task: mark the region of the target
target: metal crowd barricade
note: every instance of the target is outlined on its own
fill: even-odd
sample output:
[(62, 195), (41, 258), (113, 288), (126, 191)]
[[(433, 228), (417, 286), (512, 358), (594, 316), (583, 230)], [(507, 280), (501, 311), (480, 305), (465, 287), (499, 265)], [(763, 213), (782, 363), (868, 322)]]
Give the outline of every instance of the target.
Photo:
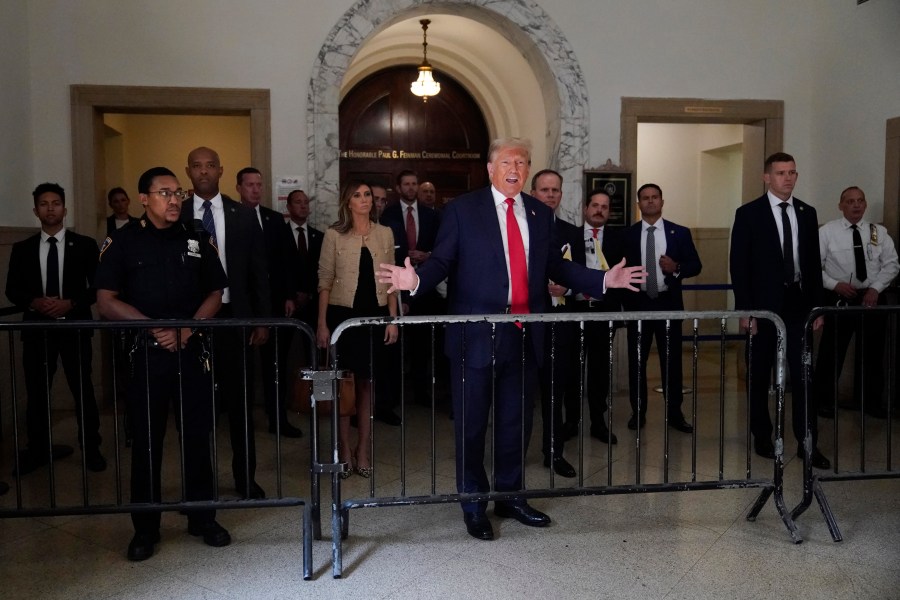
[[(166, 468), (166, 456), (171, 454), (174, 436), (171, 431), (164, 442), (163, 465), (160, 503), (132, 503), (125, 499), (130, 469), (122, 449), (126, 444), (126, 399), (122, 397), (119, 378), (123, 376), (117, 362), (124, 359), (114, 347), (120, 335), (126, 332), (131, 340), (153, 327), (197, 328), (214, 340), (217, 333), (239, 328), (245, 339), (253, 327), (268, 327), (276, 347), (281, 336), (298, 332), (301, 345), (305, 345), (314, 369), (316, 359), (314, 334), (306, 323), (292, 319), (211, 319), (202, 321), (192, 320), (10, 322), (0, 323), (0, 332), (6, 333), (8, 385), (11, 400), (12, 434), (10, 455), (14, 472), (12, 484), (15, 492), (0, 500), (0, 518), (182, 511), (209, 509), (242, 509), (280, 507), (301, 507), (303, 578), (312, 578), (312, 544), (313, 524), (310, 500), (300, 495), (286, 493), (283, 477), (287, 465), (283, 462), (281, 436), (276, 434), (274, 443), (275, 494), (265, 499), (236, 498), (220, 494), (220, 480), (231, 476), (230, 469), (218, 469), (218, 453), (227, 452), (216, 440), (218, 413), (215, 400), (209, 408), (212, 422), (211, 449), (213, 468), (213, 500), (186, 500), (185, 448), (182, 436), (178, 436), (178, 469)], [(20, 472), (20, 450), (26, 441), (20, 432), (26, 404), (18, 376), (17, 357), (21, 356), (17, 343), (19, 332), (31, 332), (42, 337), (45, 356), (42, 374), (51, 383), (46, 357), (48, 337), (70, 332), (79, 341), (95, 331), (109, 331), (111, 340), (112, 382), (104, 381), (111, 386), (113, 424), (109, 422), (108, 408), (100, 407), (101, 430), (105, 433), (111, 430), (113, 440), (105, 440), (102, 447), (109, 458), (110, 447), (114, 449), (112, 458), (104, 472), (89, 474), (83, 447), (81, 451), (80, 476), (76, 479), (73, 469), (51, 459), (47, 460), (46, 472), (40, 470), (24, 475)], [(69, 434), (54, 423), (54, 400), (52, 391), (45, 400), (49, 435), (48, 452), (56, 439), (64, 439)], [(244, 385), (244, 410), (253, 410), (255, 391)], [(132, 353), (166, 352), (146, 343), (132, 345)], [(283, 376), (287, 381), (289, 370), (275, 362), (276, 388)], [(311, 492), (316, 495), (318, 478), (313, 469), (303, 465), (303, 471), (309, 470)], [(175, 410), (176, 423), (180, 423), (184, 412), (182, 388)], [(252, 356), (244, 344), (242, 356), (245, 373)], [(215, 377), (216, 359), (213, 348), (209, 360), (209, 367)], [(178, 361), (197, 359), (178, 350)], [(55, 388), (60, 389), (62, 376), (57, 374)], [(180, 471), (176, 485), (171, 474), (176, 470)], [(78, 403), (82, 418), (84, 413), (84, 403)], [(85, 358), (79, 349), (79, 364)], [(281, 428), (279, 414), (276, 430)], [(310, 437), (310, 447), (317, 446)], [(215, 382), (211, 393), (215, 399)]]
[[(469, 323), (491, 324), (492, 346), (500, 324), (523, 323), (525, 339), (531, 323), (543, 323), (547, 328), (546, 335), (554, 335), (556, 324), (579, 323), (580, 362), (584, 368), (585, 322), (608, 322), (611, 342), (615, 335), (614, 323), (637, 322), (637, 336), (641, 335), (642, 321), (666, 321), (668, 343), (672, 322), (686, 320), (692, 324), (692, 353), (690, 377), (693, 392), (688, 420), (694, 427), (690, 447), (690, 476), (677, 481), (670, 478), (670, 444), (667, 422), (663, 420), (663, 481), (658, 483), (642, 481), (641, 426), (634, 433), (634, 448), (637, 455), (633, 480), (626, 483), (613, 482), (613, 450), (611, 444), (606, 447), (606, 482), (598, 484), (585, 485), (585, 445), (583, 420), (579, 423), (577, 481), (573, 487), (557, 487), (551, 468), (549, 487), (528, 486), (534, 475), (524, 468), (528, 458), (523, 455), (524, 489), (513, 492), (498, 492), (494, 485), (494, 456), (489, 446), (485, 457), (490, 456), (488, 473), (491, 491), (483, 493), (441, 493), (436, 483), (439, 446), (446, 446), (446, 440), (438, 439), (435, 416), (434, 381), (432, 376), (430, 427), (428, 474), (431, 479), (423, 493), (410, 493), (408, 477), (408, 407), (406, 387), (402, 388), (400, 402), (402, 425), (400, 429), (398, 495), (376, 495), (376, 488), (384, 490), (385, 484), (378, 484), (378, 467), (367, 481), (367, 494), (344, 499), (347, 485), (338, 476), (350, 467), (339, 460), (337, 438), (337, 402), (332, 407), (333, 453), (334, 465), (321, 471), (332, 474), (333, 577), (342, 576), (342, 540), (349, 536), (349, 510), (360, 508), (422, 505), (482, 501), (617, 494), (753, 488), (761, 490), (746, 519), (754, 521), (770, 496), (793, 542), (802, 541), (783, 497), (784, 442), (785, 325), (778, 316), (769, 312), (725, 311), (665, 312), (567, 313), (516, 315), (482, 315), (353, 319), (343, 322), (332, 334), (332, 369), (337, 377), (341, 358), (335, 353), (341, 336), (354, 327), (372, 329), (392, 322), (400, 327), (402, 341), (404, 328), (423, 326), (431, 328), (432, 354), (443, 351), (433, 347), (437, 330), (445, 325)], [(741, 388), (734, 406), (727, 406), (725, 384), (725, 357), (727, 321), (741, 318), (770, 320), (777, 330), (777, 350), (774, 387), (776, 404), (775, 435), (776, 458), (769, 476), (755, 476), (751, 468), (750, 407)], [(699, 322), (706, 319), (718, 321), (720, 338), (717, 405), (719, 412), (714, 438), (718, 448), (717, 475), (703, 478), (697, 467), (697, 447)], [(744, 460), (731, 468), (740, 472), (738, 477), (726, 477), (726, 445), (739, 448)], [(730, 437), (726, 430), (726, 410), (742, 421), (740, 432)], [(374, 367), (373, 352), (383, 351), (382, 340), (370, 333), (368, 346), (370, 365)], [(607, 408), (611, 424), (616, 410), (611, 376), (607, 399)], [(373, 427), (371, 446), (372, 464), (382, 463), (375, 451), (381, 446)], [(612, 373), (617, 360), (611, 343), (608, 364), (601, 365)], [(402, 377), (402, 373), (381, 374), (372, 369), (376, 384), (379, 376)], [(586, 389), (583, 367), (580, 386), (582, 400)], [(406, 351), (423, 352), (423, 348), (401, 348), (401, 358)], [(748, 356), (752, 362), (753, 338), (748, 340)], [(426, 433), (418, 429), (415, 441), (419, 442)], [(493, 425), (489, 425), (488, 438), (493, 439)], [(682, 359), (682, 353), (674, 353), (675, 358)]]
[[(893, 418), (896, 406), (894, 398), (897, 391), (894, 376), (897, 354), (895, 333), (900, 315), (900, 307), (894, 306), (863, 307), (859, 306), (815, 307), (808, 317), (804, 332), (804, 383), (807, 387), (807, 398), (816, 397), (808, 390), (813, 378), (813, 325), (819, 317), (825, 318), (825, 327), (849, 327), (853, 329), (858, 365), (864, 365), (868, 361), (879, 361), (881, 367), (886, 358), (888, 366), (884, 376), (887, 404), (883, 419), (867, 415), (867, 407), (874, 406), (881, 407), (881, 398), (867, 393), (864, 374), (853, 373), (862, 380), (860, 397), (853, 399), (860, 404), (850, 412), (840, 413), (837, 385), (840, 373), (833, 363), (816, 366), (824, 370), (832, 380), (836, 392), (834, 398), (816, 398), (816, 406), (824, 405), (833, 411), (833, 420), (830, 428), (822, 428), (823, 419), (819, 419), (819, 436), (821, 444), (823, 431), (831, 434), (831, 469), (814, 472), (809, 458), (810, 452), (805, 452), (803, 472), (803, 494), (801, 502), (792, 510), (792, 516), (797, 519), (816, 499), (833, 541), (840, 542), (843, 538), (822, 484), (824, 482), (900, 478), (900, 471), (892, 460), (895, 442)], [(878, 348), (867, 346), (863, 320), (869, 318), (879, 319), (885, 330), (886, 347)], [(855, 435), (857, 444), (843, 453), (841, 442)], [(837, 346), (832, 356), (819, 356), (819, 360), (835, 361), (839, 350)], [(811, 432), (807, 431), (804, 446), (809, 449), (812, 443)], [(855, 469), (846, 465), (856, 459)], [(850, 371), (842, 357), (845, 373)]]

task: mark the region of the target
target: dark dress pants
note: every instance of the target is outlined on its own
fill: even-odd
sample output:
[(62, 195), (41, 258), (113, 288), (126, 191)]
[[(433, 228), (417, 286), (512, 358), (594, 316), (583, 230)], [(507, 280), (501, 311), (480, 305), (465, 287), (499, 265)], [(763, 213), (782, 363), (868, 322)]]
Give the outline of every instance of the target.
[[(499, 324), (497, 328), (509, 329), (501, 333), (503, 341), (497, 344), (495, 365), (478, 368), (462, 365), (461, 356), (449, 356), (451, 371), (451, 389), (455, 419), (457, 491), (461, 493), (488, 492), (491, 488), (484, 464), (486, 434), (493, 400), (493, 463), (496, 491), (517, 491), (523, 488), (523, 447), (526, 453), (532, 429), (533, 413), (532, 394), (525, 391), (535, 389), (537, 382), (537, 365), (530, 342), (526, 340), (525, 357), (523, 366), (522, 333), (512, 324)], [(484, 513), (488, 502), (462, 502), (461, 507), (466, 513)]]
[[(865, 400), (865, 407), (881, 408), (884, 382), (884, 368), (885, 338), (888, 322), (884, 315), (874, 314), (857, 314), (826, 315), (816, 366), (815, 385), (817, 406), (833, 407), (837, 393), (836, 383), (841, 373), (851, 339), (855, 338), (854, 399), (857, 404)], [(863, 291), (857, 299), (847, 302), (851, 306), (860, 306)], [(829, 305), (834, 305), (837, 300), (837, 294), (829, 293)]]
[[(638, 345), (638, 322), (632, 321), (628, 323), (628, 343), (630, 400), (633, 414), (645, 417), (649, 401), (646, 368), (652, 343), (655, 338), (665, 401), (667, 405), (668, 416), (678, 418), (682, 416), (681, 408), (683, 403), (682, 348), (682, 320), (670, 320), (668, 329), (665, 320), (649, 320), (641, 322), (640, 343)], [(672, 305), (670, 291), (660, 292), (656, 299), (650, 299), (644, 291), (636, 292), (638, 305), (628, 310), (655, 310), (660, 311), (673, 310), (680, 310)]]
[[(580, 409), (579, 397), (580, 387), (580, 352), (578, 344), (578, 325), (574, 323), (549, 323), (545, 328), (545, 356), (539, 372), (542, 420), (542, 451), (545, 458), (551, 458), (551, 446), (555, 457), (562, 457), (565, 439), (563, 433), (564, 423), (577, 423), (580, 411), (573, 411), (570, 405), (575, 404)], [(566, 409), (566, 419), (562, 418), (564, 405)]]
[[(814, 395), (809, 398), (809, 410), (806, 416), (806, 398), (802, 367), (803, 339), (804, 326), (810, 310), (798, 285), (786, 288), (784, 308), (778, 314), (784, 321), (786, 328), (786, 357), (791, 379), (792, 403), (792, 424), (795, 437), (799, 443), (805, 438), (804, 421), (809, 425), (814, 447), (817, 441), (817, 406)], [(755, 440), (771, 440), (773, 428), (769, 407), (769, 388), (776, 356), (777, 336), (774, 324), (767, 320), (759, 319), (757, 323), (758, 333), (753, 339), (752, 362), (748, 357), (751, 415), (751, 432)]]
[(86, 448), (97, 448), (101, 444), (99, 414), (92, 381), (92, 346), (90, 332), (81, 332), (74, 330), (60, 331), (33, 331), (23, 332), (23, 352), (22, 357), (28, 401), (26, 411), (26, 425), (28, 433), (28, 444), (30, 451), (38, 454), (49, 453), (51, 412), (50, 407), (50, 391), (57, 368), (57, 360), (61, 359), (66, 380), (75, 402), (80, 444)]
[(587, 321), (585, 325), (585, 353), (587, 361), (587, 386), (588, 404), (592, 428), (601, 423), (605, 426), (610, 383), (610, 370), (611, 360), (609, 355), (611, 346), (610, 333), (610, 326), (608, 321)]
[[(140, 345), (134, 354), (134, 374), (128, 388), (128, 408), (133, 430), (131, 495), (132, 503), (161, 502), (161, 463), (170, 403), (174, 409), (183, 447), (183, 487), (185, 501), (212, 500), (214, 491), (210, 444), (214, 409), (211, 376), (203, 372), (195, 344), (191, 342), (183, 352), (178, 353)], [(151, 534), (159, 531), (161, 512), (132, 512), (132, 520), (136, 533)], [(208, 522), (215, 518), (215, 510), (192, 510), (187, 514), (191, 522)]]
[[(248, 483), (255, 481), (256, 464), (255, 431), (252, 397), (246, 366), (251, 356), (251, 347), (246, 343), (252, 330), (239, 328), (215, 328), (212, 330), (214, 363), (213, 368), (220, 401), (228, 414), (232, 453), (232, 470), (236, 487), (240, 489), (248, 488)], [(216, 318), (232, 318), (230, 305), (223, 305)]]

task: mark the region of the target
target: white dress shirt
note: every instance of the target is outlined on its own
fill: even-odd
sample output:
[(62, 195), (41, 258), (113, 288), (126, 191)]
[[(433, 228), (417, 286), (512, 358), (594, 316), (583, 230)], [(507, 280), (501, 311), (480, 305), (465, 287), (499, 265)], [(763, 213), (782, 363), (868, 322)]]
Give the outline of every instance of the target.
[[(39, 256), (42, 284), (45, 297), (46, 296), (47, 282), (47, 260), (49, 252), (50, 244), (47, 240), (52, 236), (41, 230), (41, 242), (39, 245)], [(58, 269), (60, 298), (62, 296), (65, 247), (65, 238), (66, 230), (64, 227), (52, 237), (56, 238), (57, 242)]]
[[(224, 213), (223, 200), (221, 193), (217, 193), (214, 197), (210, 199), (216, 235), (216, 243), (218, 250), (219, 260), (227, 276), (226, 245), (226, 233)], [(203, 206), (204, 200), (195, 194), (193, 200), (193, 210), (194, 218), (202, 221), (204, 210)], [(230, 288), (226, 287), (223, 291), (222, 303), (225, 304), (230, 302)]]
[[(512, 284), (511, 279), (509, 249), (507, 235), (507, 209), (506, 196), (493, 186), (491, 186), (491, 191), (495, 205), (497, 217), (503, 243), (509, 287), (507, 303), (511, 305)], [(513, 210), (522, 238), (525, 253), (526, 267), (528, 266), (529, 254), (529, 232), (525, 208), (521, 194), (517, 194), (513, 199), (514, 201)]]
[[(655, 224), (650, 224), (643, 220), (641, 222), (641, 239), (640, 237), (641, 259), (642, 263), (649, 272), (653, 268), (656, 272), (657, 291), (662, 292), (668, 290), (665, 280), (665, 276), (659, 263), (659, 258), (667, 253), (667, 244), (665, 234), (665, 219), (659, 218)], [(653, 231), (656, 256), (652, 257), (646, 256), (646, 245), (649, 226), (655, 226), (654, 233)], [(640, 285), (641, 290), (646, 291), (646, 282)]]
[(857, 276), (851, 224), (846, 218), (842, 217), (822, 225), (819, 231), (819, 240), (822, 265), (824, 288), (833, 290), (840, 281), (848, 283), (857, 289), (873, 288), (879, 293), (883, 292), (900, 271), (897, 252), (893, 241), (884, 227), (861, 219), (857, 225), (863, 242), (867, 276), (866, 280), (859, 280)]
[[(786, 200), (789, 205), (787, 212), (791, 224), (792, 236), (794, 265), (795, 281), (799, 281), (801, 273), (799, 259), (798, 232), (798, 223), (793, 201), (793, 196)], [(779, 234), (779, 239), (783, 248), (784, 238), (781, 203), (785, 202), (770, 192), (766, 192)]]

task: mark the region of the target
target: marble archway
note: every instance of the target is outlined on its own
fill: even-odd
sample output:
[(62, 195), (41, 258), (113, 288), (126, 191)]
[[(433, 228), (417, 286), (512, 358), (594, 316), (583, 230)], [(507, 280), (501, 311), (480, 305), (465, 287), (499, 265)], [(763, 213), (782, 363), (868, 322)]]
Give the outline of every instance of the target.
[[(311, 197), (324, 200), (337, 198), (339, 183), (339, 164), (338, 110), (341, 84), (355, 54), (376, 31), (398, 20), (426, 13), (445, 13), (466, 16), (487, 24), (502, 35), (511, 39), (528, 59), (541, 86), (546, 114), (548, 155), (545, 164), (558, 170), (565, 178), (564, 195), (572, 203), (563, 207), (565, 216), (578, 210), (578, 200), (582, 192), (582, 170), (588, 161), (589, 147), (587, 93), (583, 75), (570, 44), (546, 12), (532, 0), (452, 0), (436, 3), (425, 0), (358, 0), (338, 21), (329, 33), (315, 61), (310, 82), (307, 104), (308, 191)], [(316, 220), (323, 224), (332, 221), (336, 207), (333, 202), (316, 202)], [(503, 135), (515, 132), (499, 132)]]

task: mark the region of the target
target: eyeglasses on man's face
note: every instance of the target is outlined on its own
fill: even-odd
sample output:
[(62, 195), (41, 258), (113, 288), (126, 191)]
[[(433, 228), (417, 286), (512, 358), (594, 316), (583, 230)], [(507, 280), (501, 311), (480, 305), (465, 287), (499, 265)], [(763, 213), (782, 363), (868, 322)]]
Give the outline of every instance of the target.
[(174, 191), (166, 189), (161, 189), (163, 190), (151, 191), (147, 194), (156, 194), (168, 201), (173, 197), (178, 199), (179, 201), (183, 201), (190, 196), (190, 192), (180, 189)]

